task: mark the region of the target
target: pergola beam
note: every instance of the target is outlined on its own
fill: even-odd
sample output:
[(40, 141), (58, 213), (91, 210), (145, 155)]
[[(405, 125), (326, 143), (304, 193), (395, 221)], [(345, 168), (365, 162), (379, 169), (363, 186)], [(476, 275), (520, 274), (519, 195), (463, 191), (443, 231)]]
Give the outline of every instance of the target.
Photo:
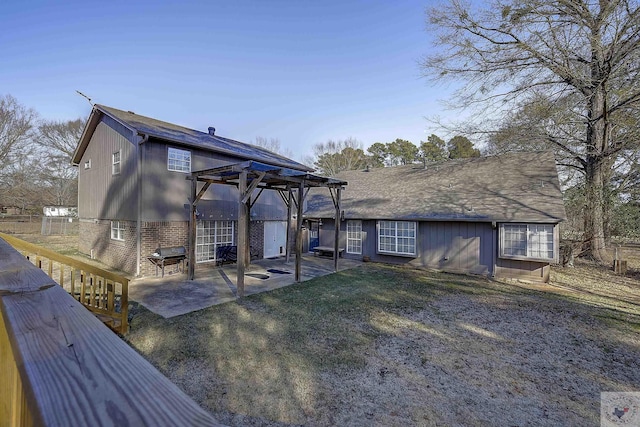
[(203, 196), (211, 184), (212, 183), (206, 182), (205, 183), (201, 189), (195, 197), (195, 198), (192, 203), (192, 205), (195, 205)]
[(262, 172), (258, 174), (258, 177), (254, 178), (251, 183), (246, 190), (244, 195), (242, 195), (241, 203), (246, 203), (250, 198), (252, 193), (258, 186), (266, 174), (266, 172)]
[[(292, 229), (292, 214), (295, 206), (297, 213), (295, 242), (295, 282), (301, 282), (302, 236), (302, 226), (304, 201), (312, 187), (325, 187), (329, 189), (336, 208), (336, 239), (334, 255), (334, 267), (337, 271), (337, 258), (339, 242), (340, 200), (340, 188), (348, 183), (336, 179), (323, 177), (302, 171), (284, 168), (254, 161), (246, 161), (241, 163), (193, 172), (187, 179), (191, 179), (191, 186), (189, 226), (189, 279), (193, 280), (195, 266), (196, 216), (196, 206), (212, 184), (231, 185), (238, 187), (238, 212), (237, 225), (238, 231), (237, 254), (237, 297), (242, 298), (245, 293), (245, 271), (250, 262), (249, 240), (250, 218), (250, 210), (265, 189), (278, 191), (287, 209), (287, 242), (286, 261), (289, 262), (290, 253), (289, 249)], [(204, 182), (203, 187), (197, 192), (198, 182)], [(252, 198), (253, 191), (260, 189), (256, 197)], [(297, 194), (293, 193), (297, 187)]]

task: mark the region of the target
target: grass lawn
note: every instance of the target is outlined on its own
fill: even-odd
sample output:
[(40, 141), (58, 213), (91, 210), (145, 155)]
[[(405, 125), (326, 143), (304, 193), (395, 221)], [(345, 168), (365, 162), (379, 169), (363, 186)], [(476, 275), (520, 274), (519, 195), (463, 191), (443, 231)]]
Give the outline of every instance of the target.
[(623, 277), (586, 263), (571, 269), (554, 269), (551, 286), (503, 283), (483, 278), (422, 271), (367, 263), (361, 267), (167, 320), (141, 308), (136, 308), (127, 341), (180, 387), (223, 422), (232, 425), (510, 425), (599, 425), (601, 391), (640, 391), (640, 282), (633, 273)]
[[(166, 320), (133, 303), (133, 318), (127, 342), (222, 422), (239, 426), (322, 425), (385, 426), (428, 425), (582, 426), (599, 424), (601, 391), (640, 391), (640, 249), (624, 251), (632, 270), (625, 276), (614, 275), (611, 270), (578, 260), (575, 269), (552, 268), (550, 285), (496, 282), (485, 278), (430, 272), (369, 263), (343, 272)], [(51, 236), (27, 235), (19, 237), (86, 261), (77, 251), (77, 236)]]

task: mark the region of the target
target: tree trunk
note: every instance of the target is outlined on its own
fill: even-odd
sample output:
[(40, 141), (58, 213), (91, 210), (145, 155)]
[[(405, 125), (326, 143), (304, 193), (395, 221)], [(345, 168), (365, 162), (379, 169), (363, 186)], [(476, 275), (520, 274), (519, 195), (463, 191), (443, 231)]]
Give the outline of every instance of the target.
[(604, 262), (605, 246), (604, 223), (605, 212), (603, 176), (602, 168), (603, 164), (602, 159), (596, 156), (587, 156), (586, 176), (585, 183), (586, 196), (585, 217), (584, 254), (599, 262)]
[(613, 163), (610, 158), (604, 163), (603, 176), (603, 193), (604, 197), (603, 220), (604, 235), (606, 248), (611, 246), (612, 218), (612, 214), (614, 207), (616, 194), (615, 196), (611, 183), (612, 181)]
[[(609, 175), (606, 171), (607, 159), (604, 155), (608, 147), (608, 129), (606, 103), (606, 92), (602, 84), (598, 84), (593, 91), (588, 102), (588, 118), (586, 140), (585, 190), (586, 194), (585, 219), (584, 254), (601, 263), (605, 261), (605, 238), (604, 227), (606, 203), (605, 198), (605, 187), (609, 184), (604, 181)], [(591, 72), (596, 76), (599, 70), (595, 69)]]

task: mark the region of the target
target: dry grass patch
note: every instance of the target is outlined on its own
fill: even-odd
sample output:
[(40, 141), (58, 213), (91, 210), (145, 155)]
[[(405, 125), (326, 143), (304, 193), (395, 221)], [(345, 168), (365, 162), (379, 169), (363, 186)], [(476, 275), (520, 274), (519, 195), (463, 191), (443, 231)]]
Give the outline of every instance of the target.
[(219, 419), (232, 425), (596, 425), (599, 421), (599, 392), (640, 390), (640, 310), (634, 299), (640, 296), (638, 281), (631, 275), (624, 279), (590, 265), (581, 265), (571, 270), (554, 271), (553, 278), (560, 287), (501, 283), (482, 278), (428, 272), (370, 264), (355, 269), (171, 319), (163, 319), (143, 309), (134, 317), (128, 342)]
[[(216, 417), (231, 425), (390, 425), (501, 425), (520, 426), (599, 425), (600, 391), (640, 391), (640, 251), (624, 250), (631, 269), (626, 276), (614, 275), (611, 270), (578, 260), (575, 269), (553, 268), (550, 285), (496, 282), (483, 278), (436, 273), (372, 264), (178, 317), (166, 320), (134, 304), (129, 343)], [(44, 236), (25, 238), (74, 256), (75, 238)]]

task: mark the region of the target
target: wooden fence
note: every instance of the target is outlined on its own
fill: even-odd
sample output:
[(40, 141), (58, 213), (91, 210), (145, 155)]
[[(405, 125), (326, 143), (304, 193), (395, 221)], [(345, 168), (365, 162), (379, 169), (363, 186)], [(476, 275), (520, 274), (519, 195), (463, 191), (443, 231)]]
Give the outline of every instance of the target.
[(60, 286), (6, 242), (0, 238), (0, 426), (219, 426), (219, 422), (203, 409), (103, 324)]
[(128, 279), (124, 277), (74, 259), (3, 233), (0, 233), (0, 237), (21, 253), (37, 267), (44, 271), (78, 301), (97, 316), (112, 329), (122, 334), (126, 334), (128, 330)]

